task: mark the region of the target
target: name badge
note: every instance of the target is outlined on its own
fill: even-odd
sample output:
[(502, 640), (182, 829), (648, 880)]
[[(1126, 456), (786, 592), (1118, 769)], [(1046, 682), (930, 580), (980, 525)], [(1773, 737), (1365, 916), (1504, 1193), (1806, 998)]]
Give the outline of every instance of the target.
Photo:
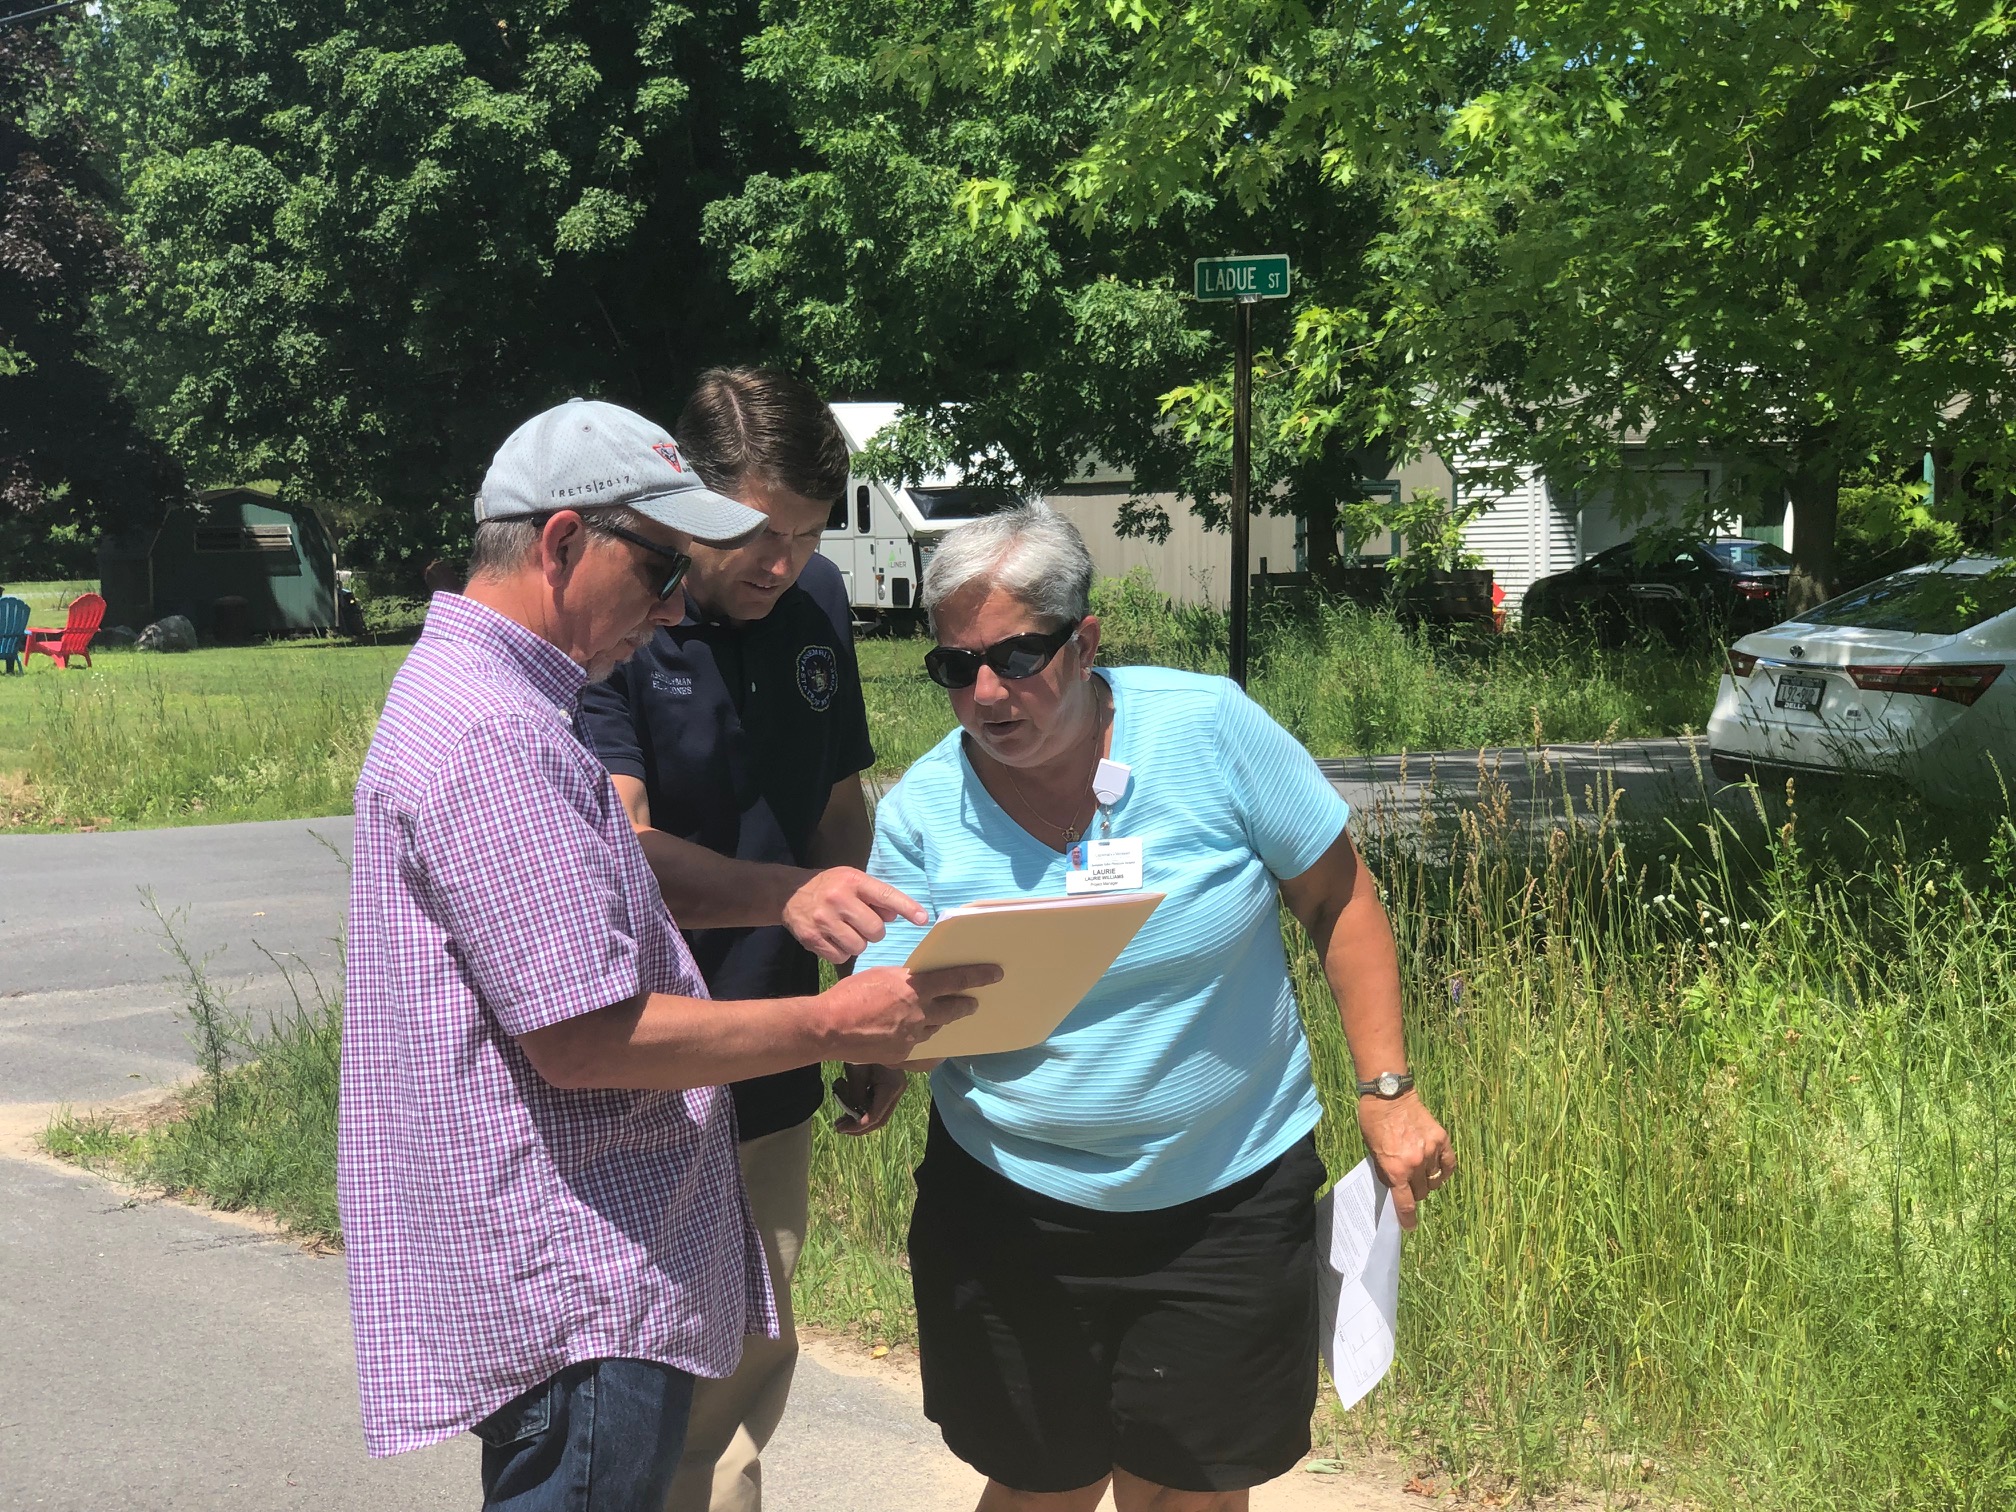
[(1143, 844), (1139, 838), (1079, 840), (1067, 848), (1066, 895), (1077, 895), (1121, 891), (1140, 891), (1143, 887)]

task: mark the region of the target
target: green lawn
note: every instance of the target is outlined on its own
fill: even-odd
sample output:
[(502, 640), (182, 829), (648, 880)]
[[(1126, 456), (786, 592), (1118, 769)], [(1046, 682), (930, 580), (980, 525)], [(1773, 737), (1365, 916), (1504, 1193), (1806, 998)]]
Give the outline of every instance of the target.
[(30, 606), (30, 625), (41, 629), (62, 625), (68, 604), (82, 593), (96, 591), (98, 585), (94, 580), (21, 581), (0, 586), (0, 593), (24, 599)]
[[(125, 827), (312, 816), (346, 812), (380, 704), (405, 648), (295, 641), (163, 656), (108, 648), (91, 668), (60, 672), (42, 658), (27, 675), (0, 681), (0, 828)], [(1650, 645), (1605, 651), (1546, 630), (1465, 639), (1404, 627), (1389, 617), (1345, 606), (1263, 616), (1254, 635), (1253, 695), (1319, 756), (1676, 734), (1706, 723), (1720, 659), (1713, 646), (1678, 651)], [(928, 641), (914, 635), (865, 637), (857, 647), (877, 755), (875, 780), (888, 784), (953, 727), (949, 702), (920, 669)], [(1105, 627), (1101, 661), (1225, 671), (1225, 620), (1216, 611), (1168, 606), (1140, 579), (1101, 582), (1095, 602)], [(60, 623), (60, 606), (89, 584), (25, 584), (41, 623)]]
[(356, 776), (387, 688), (407, 649), (300, 641), (167, 655), (112, 649), (96, 656), (93, 667), (59, 670), (41, 657), (21, 676), (0, 679), (0, 827), (18, 829), (124, 828), (348, 813)]

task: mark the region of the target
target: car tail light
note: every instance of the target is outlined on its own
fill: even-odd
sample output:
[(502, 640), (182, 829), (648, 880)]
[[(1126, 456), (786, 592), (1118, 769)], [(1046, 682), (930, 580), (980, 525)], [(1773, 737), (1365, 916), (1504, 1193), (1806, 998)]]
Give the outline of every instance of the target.
[(1727, 652), (1727, 661), (1729, 670), (1733, 676), (1746, 678), (1751, 675), (1758, 660), (1757, 655), (1739, 652), (1732, 649)]
[(1913, 694), (1938, 698), (1971, 707), (2004, 670), (2003, 664), (1971, 665), (1877, 666), (1847, 666), (1846, 671), (1857, 687), (1863, 690)]
[(1738, 580), (1733, 587), (1739, 597), (1751, 600), (1768, 600), (1777, 595), (1778, 588), (1769, 581), (1755, 580)]

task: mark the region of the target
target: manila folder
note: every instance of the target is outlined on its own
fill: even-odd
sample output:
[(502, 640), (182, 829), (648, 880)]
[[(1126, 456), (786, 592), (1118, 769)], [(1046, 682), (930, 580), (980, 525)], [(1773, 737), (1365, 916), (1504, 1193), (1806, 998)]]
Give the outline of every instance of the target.
[(1000, 981), (974, 990), (977, 1011), (938, 1030), (912, 1052), (921, 1059), (981, 1055), (1029, 1048), (1048, 1037), (1112, 965), (1165, 895), (1158, 892), (1132, 892), (1055, 898), (974, 902), (945, 911), (905, 962), (911, 971), (967, 964), (998, 964), (1005, 973)]

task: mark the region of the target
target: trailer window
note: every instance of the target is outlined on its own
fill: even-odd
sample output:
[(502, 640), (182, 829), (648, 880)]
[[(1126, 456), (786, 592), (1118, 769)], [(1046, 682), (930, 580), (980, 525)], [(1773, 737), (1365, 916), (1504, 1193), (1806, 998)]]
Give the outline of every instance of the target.
[(237, 522), (215, 523), (200, 520), (195, 527), (194, 550), (204, 553), (273, 552), (292, 554), (295, 548), (293, 526), (286, 524), (241, 524)]
[(872, 525), (870, 491), (866, 484), (858, 485), (855, 493), (856, 509), (856, 529), (859, 534), (870, 534)]
[(925, 518), (935, 520), (976, 518), (1020, 507), (1025, 501), (1020, 495), (1007, 488), (958, 485), (944, 487), (914, 488), (909, 491)]
[(844, 490), (835, 500), (829, 514), (825, 527), (826, 531), (843, 531), (847, 528), (848, 518), (848, 500)]

